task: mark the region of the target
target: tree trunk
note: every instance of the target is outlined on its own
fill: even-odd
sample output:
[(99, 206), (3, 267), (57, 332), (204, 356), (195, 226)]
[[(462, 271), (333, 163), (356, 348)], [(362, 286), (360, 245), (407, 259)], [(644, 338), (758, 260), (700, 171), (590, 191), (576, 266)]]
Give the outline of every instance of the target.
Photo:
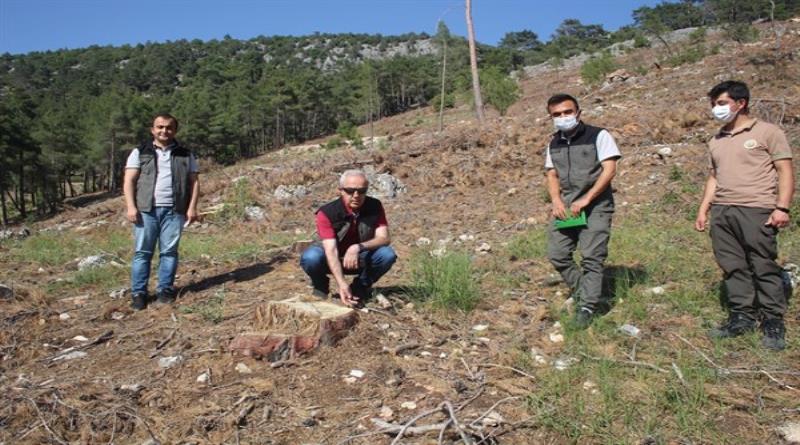
[(442, 67), (441, 81), (440, 100), (439, 120), (438, 127), (438, 132), (443, 132), (443, 119), (445, 99), (445, 87), (446, 71), (447, 49), (447, 39), (444, 37), (443, 44)]
[(20, 215), (23, 219), (27, 217), (25, 202), (25, 198), (24, 193), (25, 193), (24, 182), (25, 177), (24, 173), (23, 150), (20, 150), (19, 155), (19, 174), (18, 172), (19, 189), (18, 187), (19, 192), (17, 196), (18, 208)]
[(108, 182), (107, 191), (115, 191), (116, 181), (116, 130), (112, 127), (111, 134), (111, 143), (109, 157)]
[(476, 115), (480, 124), (484, 124), (484, 120), (483, 104), (481, 94), (480, 85), (477, 62), (475, 39), (474, 31), (471, 13), (471, 0), (466, 0), (466, 19), (468, 35), (468, 39), (470, 54), (470, 59), (475, 107)]
[(2, 210), (2, 223), (3, 227), (8, 225), (8, 216), (6, 198), (6, 188), (0, 183), (0, 207)]

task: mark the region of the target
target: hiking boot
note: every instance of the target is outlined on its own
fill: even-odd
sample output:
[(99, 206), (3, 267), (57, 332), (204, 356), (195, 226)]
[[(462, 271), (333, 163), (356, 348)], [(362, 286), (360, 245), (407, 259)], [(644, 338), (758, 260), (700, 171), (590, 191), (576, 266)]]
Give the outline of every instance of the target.
[(134, 310), (138, 311), (142, 310), (146, 308), (148, 303), (148, 295), (144, 293), (139, 293), (132, 296), (131, 307)]
[(175, 290), (171, 288), (167, 288), (157, 292), (156, 301), (157, 304), (172, 305), (176, 300), (176, 294)]
[(596, 316), (595, 312), (591, 309), (587, 307), (582, 307), (576, 311), (574, 318), (574, 324), (577, 329), (582, 330), (587, 329), (591, 324)]
[(768, 349), (779, 351), (785, 349), (786, 345), (785, 338), (785, 327), (783, 319), (779, 318), (772, 318), (770, 319), (766, 319), (761, 323), (761, 328), (763, 335), (762, 342), (762, 346)]
[(359, 303), (363, 305), (372, 297), (372, 286), (364, 286), (359, 280), (354, 280), (350, 287), (352, 294), (359, 299)]
[(716, 328), (711, 329), (708, 334), (711, 338), (715, 338), (719, 339), (724, 338), (731, 338), (740, 336), (755, 330), (756, 325), (754, 320), (746, 315), (738, 312), (736, 313), (731, 313), (726, 323)]

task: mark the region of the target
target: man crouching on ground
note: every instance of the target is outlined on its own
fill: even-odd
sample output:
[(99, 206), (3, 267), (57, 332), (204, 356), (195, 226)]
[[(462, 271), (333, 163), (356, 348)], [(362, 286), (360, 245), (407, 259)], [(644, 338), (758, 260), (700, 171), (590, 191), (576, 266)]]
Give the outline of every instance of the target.
[[(365, 174), (359, 170), (348, 170), (341, 175), (338, 189), (340, 197), (320, 207), (316, 213), (316, 227), (322, 246), (314, 245), (304, 251), (301, 258), (300, 265), (311, 280), (314, 295), (326, 299), (330, 290), (328, 274), (332, 274), (338, 286), (340, 299), (345, 305), (352, 306), (364, 301), (371, 296), (372, 285), (390, 269), (396, 260), (396, 254), (389, 245), (391, 241), (387, 221), (383, 207), (380, 201), (367, 195), (368, 181)], [(346, 283), (345, 274), (356, 275), (351, 284)]]

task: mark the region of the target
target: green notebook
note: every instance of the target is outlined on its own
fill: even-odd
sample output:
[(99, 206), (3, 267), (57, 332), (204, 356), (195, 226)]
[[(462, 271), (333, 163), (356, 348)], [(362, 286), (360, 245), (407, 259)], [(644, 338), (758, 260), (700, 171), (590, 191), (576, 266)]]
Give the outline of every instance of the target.
[(562, 229), (578, 227), (585, 227), (587, 224), (586, 216), (584, 211), (581, 211), (580, 215), (572, 217), (565, 219), (556, 219), (554, 222), (555, 227), (560, 230)]

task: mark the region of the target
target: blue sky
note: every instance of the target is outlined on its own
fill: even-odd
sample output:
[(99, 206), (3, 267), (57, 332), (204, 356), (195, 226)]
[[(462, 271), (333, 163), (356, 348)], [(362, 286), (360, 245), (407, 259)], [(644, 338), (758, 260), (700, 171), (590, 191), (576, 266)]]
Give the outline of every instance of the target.
[[(237, 39), (247, 39), (260, 35), (306, 35), (314, 32), (333, 33), (345, 32), (393, 35), (409, 32), (435, 33), (437, 20), (442, 18), (454, 34), (465, 35), (464, 0), (159, 0), (0, 0), (0, 53), (20, 53), (67, 48), (80, 48), (92, 45), (117, 45), (184, 39), (220, 39), (227, 34)], [(631, 12), (639, 6), (658, 4), (659, 0), (473, 0), (473, 15), (477, 39), (482, 43), (496, 44), (506, 32), (529, 29), (537, 33), (542, 40), (547, 40), (560, 22), (567, 18), (576, 18), (585, 24), (601, 24), (609, 31), (632, 22)]]

